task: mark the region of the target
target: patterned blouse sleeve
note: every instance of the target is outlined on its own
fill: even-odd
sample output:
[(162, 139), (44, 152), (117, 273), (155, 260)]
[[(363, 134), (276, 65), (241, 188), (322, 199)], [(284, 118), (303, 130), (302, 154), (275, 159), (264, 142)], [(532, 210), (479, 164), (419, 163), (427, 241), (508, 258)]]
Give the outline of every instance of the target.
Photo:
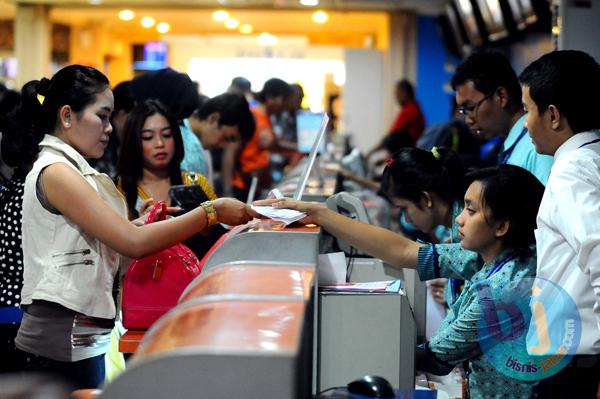
[(461, 248), (459, 244), (436, 244), (432, 245), (423, 246), (419, 249), (417, 270), (422, 281), (425, 281), (441, 277), (446, 278), (455, 278), (465, 280), (470, 280), (473, 275), (477, 272), (483, 263), (477, 253)]
[(464, 308), (453, 322), (442, 325), (436, 334), (428, 343), (427, 347), (439, 360), (454, 365), (481, 355), (480, 338), (478, 332), (478, 322), (483, 316), (482, 309), (475, 289), (472, 286), (467, 292), (463, 293), (469, 296), (464, 300), (468, 301), (468, 305)]

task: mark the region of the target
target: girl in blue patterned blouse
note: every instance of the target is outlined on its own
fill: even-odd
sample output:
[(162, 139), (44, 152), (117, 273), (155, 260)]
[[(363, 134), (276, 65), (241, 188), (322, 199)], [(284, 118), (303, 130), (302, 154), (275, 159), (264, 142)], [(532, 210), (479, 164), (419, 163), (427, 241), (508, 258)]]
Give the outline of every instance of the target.
[[(455, 302), (456, 311), (449, 314), (436, 334), (423, 348), (417, 351), (417, 369), (436, 374), (447, 374), (456, 364), (467, 362), (470, 368), (469, 387), (472, 398), (532, 397), (536, 381), (515, 378), (495, 367), (484, 354), (480, 340), (479, 321), (484, 318), (483, 304), (477, 290), (478, 283), (483, 281), (495, 290), (506, 288), (535, 276), (536, 265), (534, 232), (536, 215), (545, 187), (528, 171), (512, 165), (501, 165), (496, 167), (483, 169), (468, 176), (472, 182), (465, 193), (464, 209), (455, 220), (461, 241), (460, 245), (453, 244), (428, 245), (411, 241), (390, 231), (355, 221), (338, 214), (318, 204), (287, 200), (269, 200), (261, 204), (272, 203), (274, 207), (294, 209), (307, 213), (306, 222), (317, 223), (334, 235), (354, 246), (397, 267), (416, 268), (422, 281), (440, 277), (459, 278), (470, 282)], [(465, 263), (461, 261), (464, 256), (470, 257), (472, 252), (478, 253), (480, 261)], [(519, 350), (524, 350), (524, 339), (513, 341)], [(513, 300), (523, 300), (522, 296)]]

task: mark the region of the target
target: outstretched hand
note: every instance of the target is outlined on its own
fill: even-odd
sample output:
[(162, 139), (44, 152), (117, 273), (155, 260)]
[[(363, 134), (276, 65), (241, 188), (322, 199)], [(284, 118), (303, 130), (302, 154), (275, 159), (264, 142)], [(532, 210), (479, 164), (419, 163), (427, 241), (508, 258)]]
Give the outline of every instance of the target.
[(252, 210), (249, 206), (238, 200), (233, 198), (220, 198), (211, 202), (217, 214), (218, 222), (229, 225), (237, 225), (246, 223), (254, 218), (261, 217), (257, 213)]
[(301, 223), (306, 224), (310, 224), (314, 223), (318, 225), (317, 216), (318, 211), (325, 208), (324, 204), (313, 202), (307, 202), (295, 200), (287, 198), (283, 198), (281, 199), (271, 199), (261, 200), (253, 202), (253, 205), (260, 206), (271, 206), (276, 209), (290, 209), (305, 213), (307, 216), (299, 221)]

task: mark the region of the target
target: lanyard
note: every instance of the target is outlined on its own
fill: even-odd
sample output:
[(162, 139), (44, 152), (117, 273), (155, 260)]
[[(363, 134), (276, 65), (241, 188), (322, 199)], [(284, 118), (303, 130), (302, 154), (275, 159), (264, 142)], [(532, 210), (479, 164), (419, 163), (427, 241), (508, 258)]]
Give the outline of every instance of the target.
[(583, 144), (578, 147), (579, 148), (586, 147), (584, 146), (590, 145), (595, 143), (600, 142), (600, 138), (598, 139), (596, 139)]
[(452, 299), (454, 299), (458, 293), (458, 280), (453, 278), (451, 278), (447, 281), (449, 281), (451, 295), (452, 297)]
[(523, 137), (527, 134), (528, 130), (524, 127), (522, 131), (514, 143), (505, 151), (499, 154), (499, 163), (502, 164), (506, 164), (509, 158), (517, 145)]
[(491, 277), (501, 269), (507, 263), (515, 258), (515, 254), (508, 255), (505, 259), (498, 263), (496, 265), (488, 274), (486, 277), (487, 280)]

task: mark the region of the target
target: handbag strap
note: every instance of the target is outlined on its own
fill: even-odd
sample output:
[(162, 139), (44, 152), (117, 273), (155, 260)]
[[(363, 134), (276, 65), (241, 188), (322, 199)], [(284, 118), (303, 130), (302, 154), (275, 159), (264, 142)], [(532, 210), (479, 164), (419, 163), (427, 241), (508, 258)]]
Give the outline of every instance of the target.
[(158, 221), (162, 221), (166, 219), (166, 212), (167, 206), (165, 202), (163, 201), (159, 201), (154, 204), (149, 212), (145, 222), (145, 224), (149, 224), (155, 221), (156, 216), (159, 211), (160, 211), (160, 213)]

